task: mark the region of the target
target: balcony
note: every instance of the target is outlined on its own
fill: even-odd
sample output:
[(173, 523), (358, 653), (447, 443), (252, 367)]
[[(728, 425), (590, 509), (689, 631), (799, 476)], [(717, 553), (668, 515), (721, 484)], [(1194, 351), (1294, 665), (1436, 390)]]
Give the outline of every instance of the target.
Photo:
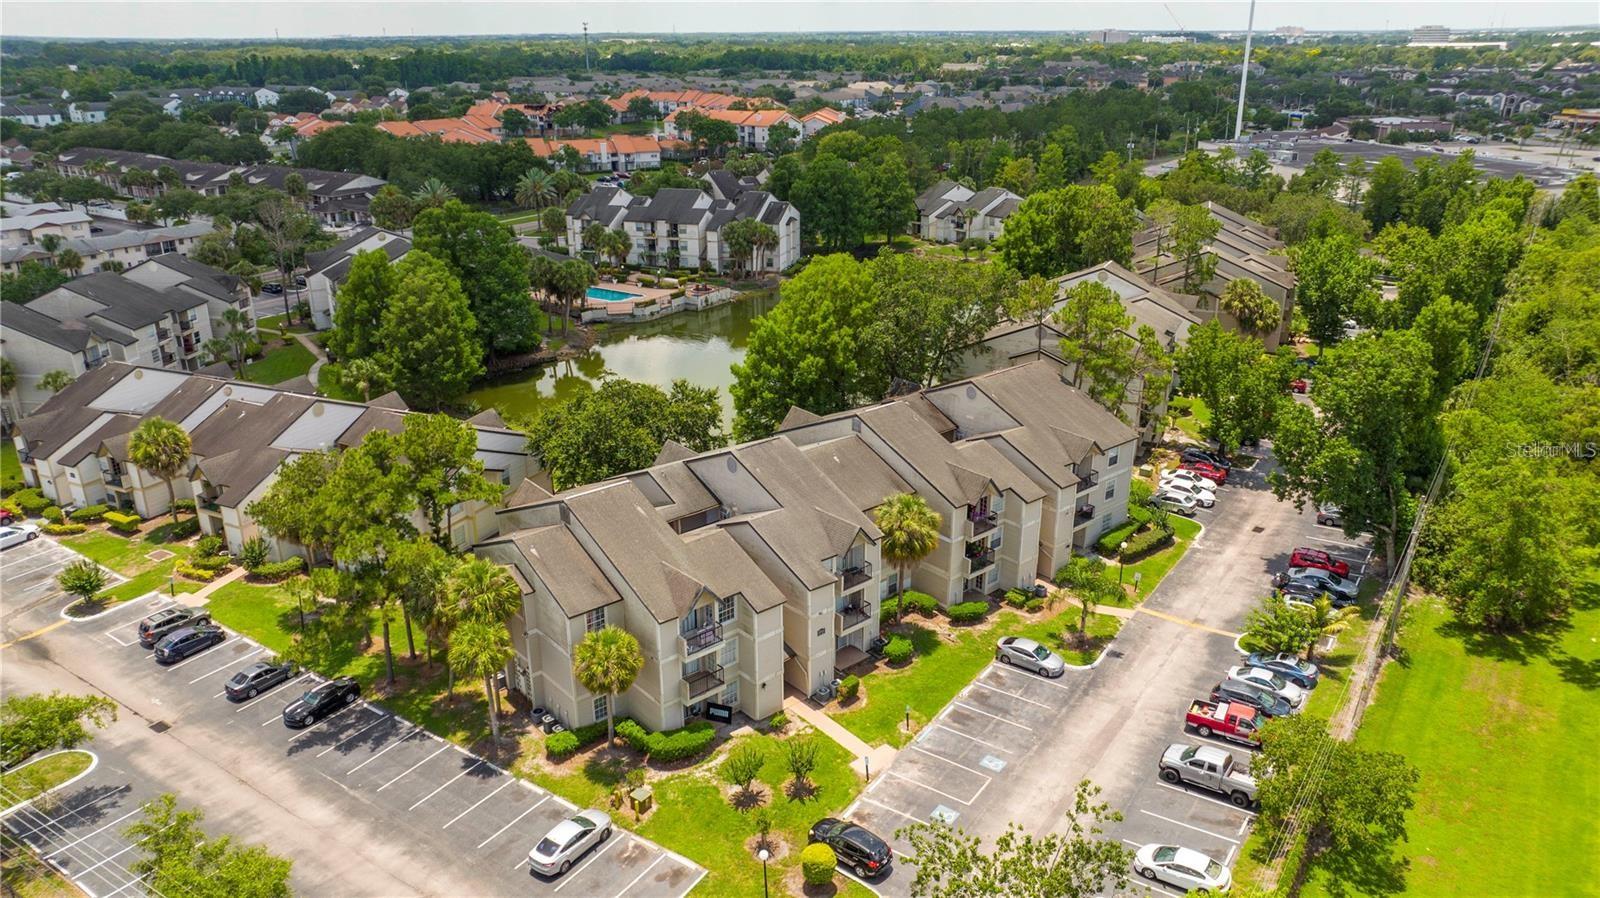
[(843, 584), (843, 591), (847, 592), (856, 588), (867, 582), (871, 578), (872, 568), (870, 562), (862, 561), (844, 568), (840, 574)]
[(872, 618), (872, 607), (863, 601), (846, 607), (835, 612), (835, 633), (839, 636), (845, 635), (866, 623)]
[(997, 524), (998, 516), (995, 511), (982, 511), (975, 509), (970, 509), (967, 514), (969, 529), (969, 536), (974, 537), (980, 536), (994, 529)]
[(187, 334), (188, 333), (195, 330), (197, 322), (185, 319), (180, 322), (180, 331)]
[(163, 366), (170, 366), (174, 364), (177, 358), (171, 353), (163, 351), (161, 357)]
[(1077, 471), (1077, 475), (1080, 479), (1077, 485), (1077, 492), (1081, 493), (1089, 490), (1097, 486), (1099, 482), (1098, 473), (1092, 470), (1085, 473)]
[(124, 482), (123, 473), (119, 471), (109, 471), (102, 469), (102, 479), (106, 485), (120, 488), (124, 486)]
[(981, 572), (994, 564), (996, 552), (991, 548), (986, 548), (975, 553), (969, 551), (967, 555), (969, 562), (969, 576)]
[(166, 328), (158, 327), (157, 332), (158, 339), (162, 341), (169, 339), (172, 335), (170, 330)]
[(1074, 518), (1074, 524), (1079, 525), (1086, 524), (1094, 518), (1095, 514), (1095, 506), (1091, 505), (1079, 506), (1075, 511)]
[(680, 654), (686, 659), (715, 647), (723, 641), (723, 636), (720, 623), (715, 623), (684, 633), (680, 633)]
[(699, 670), (684, 673), (680, 685), (680, 697), (683, 704), (688, 705), (701, 701), (721, 690), (725, 686), (724, 669), (719, 665), (711, 665)]

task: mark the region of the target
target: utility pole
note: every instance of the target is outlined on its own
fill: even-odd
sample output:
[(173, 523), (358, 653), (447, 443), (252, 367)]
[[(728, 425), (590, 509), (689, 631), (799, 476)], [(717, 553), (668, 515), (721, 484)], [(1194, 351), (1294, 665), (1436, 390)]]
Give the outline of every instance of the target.
[(1243, 120), (1246, 104), (1246, 90), (1249, 70), (1253, 32), (1253, 21), (1255, 6), (1255, 0), (1251, 0), (1241, 76), (1240, 90), (1236, 118), (1236, 126), (1234, 138), (1235, 143), (1241, 142), (1242, 137)]
[(589, 50), (589, 43), (588, 24), (586, 21), (582, 23), (584, 39), (585, 74), (591, 74)]

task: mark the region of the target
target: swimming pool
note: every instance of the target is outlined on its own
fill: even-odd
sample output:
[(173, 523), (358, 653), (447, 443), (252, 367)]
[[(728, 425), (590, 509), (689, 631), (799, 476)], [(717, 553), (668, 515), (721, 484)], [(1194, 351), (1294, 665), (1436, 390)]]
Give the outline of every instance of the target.
[(590, 286), (586, 292), (586, 297), (591, 300), (607, 302), (630, 301), (636, 301), (642, 298), (639, 294)]

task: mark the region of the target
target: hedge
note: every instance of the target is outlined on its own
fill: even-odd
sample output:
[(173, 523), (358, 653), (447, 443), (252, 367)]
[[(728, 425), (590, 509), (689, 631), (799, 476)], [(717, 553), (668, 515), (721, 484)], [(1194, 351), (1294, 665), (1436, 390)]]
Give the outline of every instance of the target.
[(563, 757), (575, 753), (580, 747), (577, 736), (571, 731), (564, 730), (547, 736), (545, 743), (547, 754), (552, 757)]
[(1029, 601), (1033, 598), (1032, 593), (1016, 588), (1007, 590), (1003, 600), (1012, 607), (1017, 608), (1025, 608)]
[(293, 556), (281, 562), (260, 564), (253, 569), (247, 568), (252, 578), (268, 582), (278, 582), (289, 578), (299, 573), (303, 570), (305, 562), (301, 556)]
[(102, 504), (93, 504), (77, 510), (71, 513), (70, 518), (72, 522), (84, 524), (99, 521), (107, 511), (111, 510), (110, 506)]
[(200, 524), (198, 518), (192, 517), (168, 524), (167, 537), (168, 541), (182, 539), (197, 534), (200, 530)]
[(1034, 612), (1040, 610), (1045, 606), (1046, 602), (1045, 598), (1033, 597), (1028, 600), (1025, 606), (1025, 610), (1029, 612)]
[[(1111, 530), (1105, 532), (1095, 543), (1095, 548), (1098, 553), (1107, 557), (1115, 557), (1118, 553), (1118, 546), (1123, 542), (1132, 538), (1143, 524), (1131, 520)], [(1057, 584), (1061, 585), (1058, 575)]]
[(191, 499), (178, 499), (174, 504), (174, 508), (180, 512), (195, 512), (197, 509), (197, 504), (195, 500)]
[(938, 602), (932, 596), (913, 590), (909, 590), (899, 597), (891, 597), (881, 601), (880, 622), (894, 621), (899, 601), (904, 601), (906, 612), (919, 614), (925, 616), (931, 616), (938, 612)]
[(127, 534), (135, 533), (143, 522), (137, 514), (129, 514), (113, 511), (106, 511), (103, 516), (104, 520), (116, 531)]
[(616, 731), (635, 750), (658, 762), (670, 762), (685, 759), (701, 753), (709, 748), (716, 735), (715, 727), (707, 721), (697, 721), (679, 729), (652, 733), (634, 721), (625, 720), (617, 724)]
[(895, 665), (905, 664), (911, 660), (914, 650), (911, 641), (902, 636), (895, 635), (890, 638), (884, 649), (884, 656), (889, 663)]
[[(550, 735), (545, 742), (547, 754), (553, 757), (561, 757), (572, 754), (579, 750), (604, 740), (607, 730), (606, 720), (601, 720), (594, 723)], [(620, 734), (622, 722), (631, 723), (632, 721), (624, 719), (616, 725)]]
[(1136, 536), (1128, 542), (1126, 549), (1121, 553), (1121, 561), (1125, 564), (1132, 563), (1161, 550), (1173, 544), (1174, 540), (1173, 534), (1169, 531), (1160, 529), (1152, 529)]
[(46, 508), (52, 505), (52, 501), (47, 498), (36, 488), (28, 488), (15, 492), (10, 498), (27, 516), (37, 516)]
[(188, 559), (179, 559), (175, 564), (174, 569), (175, 573), (186, 578), (203, 582), (209, 582), (215, 579), (221, 573), (221, 569), (214, 570), (197, 566)]
[(41, 515), (46, 521), (54, 523), (65, 523), (66, 521), (63, 510), (58, 506), (51, 504), (41, 511)]
[(856, 700), (860, 693), (860, 679), (857, 675), (851, 674), (841, 679), (838, 694), (840, 702), (850, 702)]
[(50, 523), (46, 523), (41, 529), (45, 534), (60, 536), (81, 534), (87, 530), (87, 525), (82, 523), (66, 523), (62, 524)]
[(963, 623), (968, 623), (980, 620), (988, 613), (990, 607), (988, 601), (973, 601), (953, 604), (946, 611), (947, 615), (952, 622)]
[(195, 552), (186, 562), (191, 568), (214, 572), (220, 572), (232, 566), (232, 559), (226, 555), (203, 555)]
[(804, 881), (809, 885), (822, 886), (831, 883), (835, 875), (837, 860), (835, 853), (831, 847), (821, 842), (815, 842), (806, 846), (801, 853), (801, 862)]

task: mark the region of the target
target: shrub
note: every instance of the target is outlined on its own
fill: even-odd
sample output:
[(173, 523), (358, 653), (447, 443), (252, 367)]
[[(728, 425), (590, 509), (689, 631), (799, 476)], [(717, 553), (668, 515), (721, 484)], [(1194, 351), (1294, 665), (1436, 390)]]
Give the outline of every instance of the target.
[(46, 508), (54, 504), (36, 488), (27, 488), (16, 492), (10, 497), (26, 516), (37, 516)]
[(809, 782), (809, 775), (816, 767), (818, 751), (818, 745), (812, 738), (789, 740), (784, 746), (786, 767), (798, 784)]
[(852, 674), (842, 678), (838, 691), (838, 695), (841, 702), (851, 702), (856, 700), (860, 693), (860, 678)]
[(103, 504), (94, 504), (74, 511), (70, 516), (71, 521), (82, 524), (99, 521), (111, 507)]
[(786, 728), (789, 722), (786, 713), (780, 711), (775, 713), (768, 719), (767, 726), (768, 730), (774, 732), (780, 732)]
[(238, 557), (243, 568), (252, 572), (267, 563), (270, 551), (267, 541), (259, 536), (246, 541), (242, 546)]
[(1131, 480), (1128, 495), (1128, 504), (1130, 508), (1143, 506), (1148, 503), (1153, 494), (1153, 488), (1150, 482), (1140, 477), (1136, 477)]
[(210, 557), (222, 554), (225, 548), (225, 542), (221, 536), (213, 535), (206, 535), (197, 541), (194, 552), (195, 557)]
[(1132, 563), (1167, 547), (1173, 544), (1174, 540), (1173, 534), (1169, 531), (1158, 529), (1152, 529), (1131, 538), (1121, 556), (1122, 563)]
[(57, 582), (62, 590), (81, 599), (88, 600), (100, 592), (107, 584), (106, 573), (94, 562), (87, 559), (81, 559), (68, 564), (57, 576)]
[(546, 751), (549, 756), (558, 758), (568, 756), (576, 752), (580, 746), (577, 735), (568, 729), (551, 735), (545, 740)]
[(1027, 602), (1024, 609), (1029, 612), (1034, 612), (1040, 610), (1045, 606), (1046, 602), (1045, 598), (1035, 597), (1031, 597)]
[(195, 500), (191, 499), (179, 499), (174, 503), (174, 507), (180, 512), (187, 512), (194, 513), (197, 509), (197, 504)]
[(681, 760), (700, 754), (709, 748), (716, 735), (715, 727), (709, 721), (697, 721), (679, 729), (652, 733), (646, 732), (643, 727), (633, 724), (643, 736), (636, 744), (637, 733), (627, 737), (631, 747), (644, 752), (653, 762), (669, 762)]
[(959, 623), (968, 623), (981, 620), (989, 611), (989, 604), (985, 601), (972, 601), (953, 604), (947, 610), (947, 615), (952, 622)]
[(47, 523), (40, 528), (45, 534), (61, 536), (81, 534), (87, 530), (87, 525), (80, 523)]
[(913, 590), (909, 590), (904, 593), (903, 598), (907, 610), (926, 616), (931, 616), (937, 613), (939, 606), (938, 602), (930, 595)]
[(648, 750), (648, 733), (642, 726), (631, 720), (622, 720), (615, 725), (615, 732), (635, 750), (645, 754)]
[(177, 575), (190, 579), (208, 583), (213, 580), (221, 573), (221, 569), (210, 569), (198, 566), (187, 559), (180, 559), (175, 563), (174, 570)]
[(206, 555), (196, 553), (186, 561), (191, 566), (198, 569), (219, 572), (231, 567), (232, 561), (229, 556), (216, 554)]
[(279, 582), (300, 573), (304, 569), (305, 561), (301, 556), (292, 556), (282, 562), (259, 564), (255, 569), (250, 571), (252, 578), (267, 582)]
[(837, 859), (834, 850), (825, 843), (818, 842), (807, 845), (801, 853), (801, 861), (803, 876), (806, 884), (814, 886), (824, 886), (832, 882), (835, 874)]
[(1016, 608), (1025, 608), (1028, 602), (1032, 597), (1031, 593), (1020, 589), (1013, 588), (1008, 590), (1005, 594), (1004, 599), (1005, 603), (1010, 606)]
[(765, 755), (759, 747), (749, 741), (744, 741), (734, 747), (721, 767), (721, 774), (726, 781), (738, 787), (742, 791), (748, 791), (751, 782), (756, 779), (765, 763)]
[(191, 517), (166, 525), (162, 531), (165, 541), (176, 541), (184, 539), (199, 533), (200, 527), (198, 518)]
[(902, 636), (892, 636), (884, 648), (884, 656), (889, 663), (895, 665), (903, 665), (911, 660), (914, 650), (911, 641)]
[(65, 522), (65, 515), (62, 509), (58, 506), (52, 504), (42, 510), (41, 515), (46, 521), (59, 524)]
[[(1095, 548), (1098, 553), (1104, 556), (1114, 558), (1118, 553), (1118, 546), (1123, 542), (1132, 538), (1142, 525), (1131, 520), (1111, 530), (1105, 532), (1095, 543)], [(1063, 585), (1060, 579), (1061, 570), (1057, 570), (1056, 585)]]
[(104, 520), (115, 530), (125, 534), (131, 534), (137, 532), (142, 520), (137, 514), (131, 514), (113, 511), (108, 511), (103, 516)]

